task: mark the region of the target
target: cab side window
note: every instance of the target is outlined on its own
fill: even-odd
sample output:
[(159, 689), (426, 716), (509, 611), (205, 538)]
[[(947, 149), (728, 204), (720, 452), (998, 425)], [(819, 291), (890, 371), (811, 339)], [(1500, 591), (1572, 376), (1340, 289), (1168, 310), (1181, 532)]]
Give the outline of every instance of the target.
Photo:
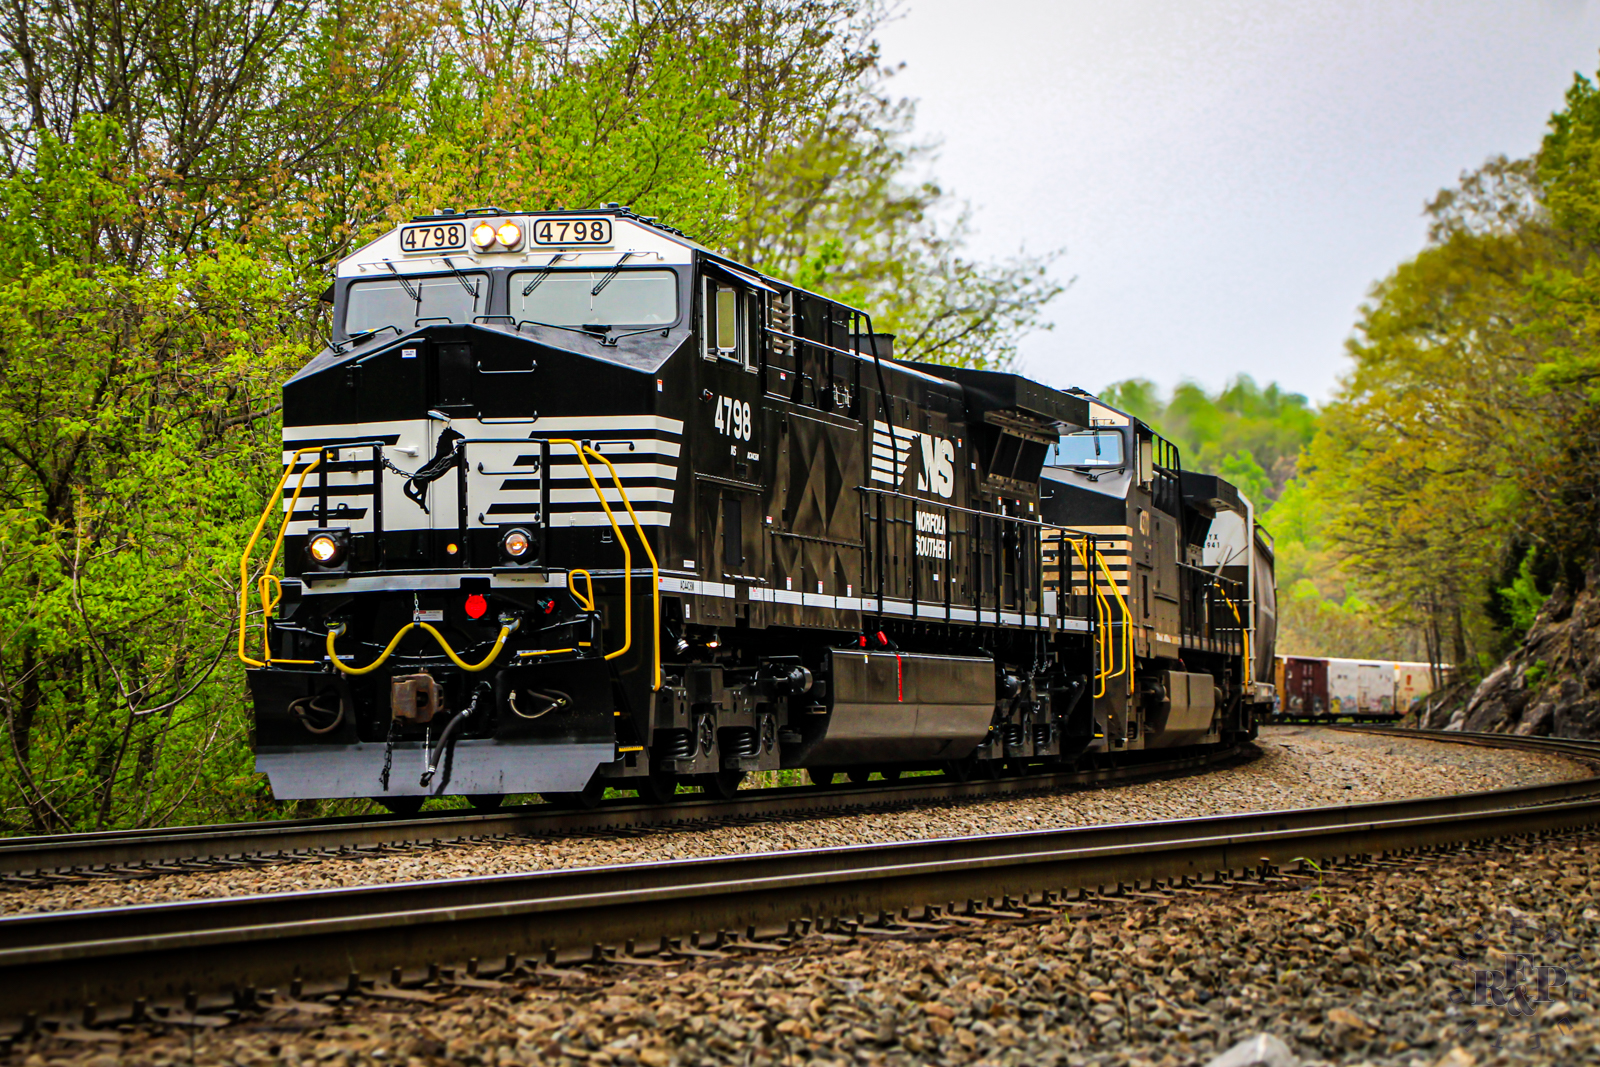
[(706, 278), (703, 305), (704, 358), (709, 360), (722, 359), (738, 363), (751, 371), (756, 370), (755, 347), (750, 337), (756, 313), (755, 295), (721, 280)]
[(731, 286), (708, 277), (704, 282), (703, 319), (704, 356), (708, 359), (738, 359), (738, 293)]

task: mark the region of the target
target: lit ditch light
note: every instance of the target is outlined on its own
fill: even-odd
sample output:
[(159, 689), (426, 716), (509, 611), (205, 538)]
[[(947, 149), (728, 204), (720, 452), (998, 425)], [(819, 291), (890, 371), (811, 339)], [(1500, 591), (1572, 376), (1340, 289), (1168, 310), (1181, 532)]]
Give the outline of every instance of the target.
[(500, 546), (503, 557), (512, 563), (523, 563), (532, 560), (534, 552), (534, 540), (530, 532), (521, 528), (513, 528), (503, 535)]
[(340, 571), (346, 569), (348, 558), (349, 530), (342, 529), (313, 529), (309, 531), (305, 547), (306, 562), (313, 569), (320, 572)]

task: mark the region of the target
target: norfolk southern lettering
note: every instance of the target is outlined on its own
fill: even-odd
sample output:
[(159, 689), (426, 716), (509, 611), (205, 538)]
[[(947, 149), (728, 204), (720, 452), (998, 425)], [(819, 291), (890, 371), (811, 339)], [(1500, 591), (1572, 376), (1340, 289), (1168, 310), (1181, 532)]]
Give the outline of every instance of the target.
[[(725, 796), (750, 772), (803, 766), (815, 777), (934, 767), (958, 776), (996, 765), (1063, 765), (1147, 748), (1214, 744), (1249, 735), (1270, 691), (1250, 661), (1272, 653), (1271, 555), (1244, 498), (1222, 480), (1181, 471), (1176, 451), (1136, 418), (1012, 374), (898, 361), (865, 312), (771, 278), (617, 206), (583, 212), (473, 212), (416, 218), (342, 260), (332, 286), (334, 342), (284, 385), (283, 493), (271, 499), (251, 563), (259, 571), (282, 528), (282, 577), (247, 584), (241, 645), (254, 702), (257, 763), (279, 798), (371, 797), (400, 811), (437, 795), (465, 795), (484, 807), (517, 793), (589, 805), (610, 785), (661, 800), (685, 784)], [(1232, 553), (1224, 567), (1200, 567), (1209, 534)]]
[(944, 560), (948, 558), (947, 519), (943, 514), (920, 511), (916, 512), (917, 532), (915, 553), (921, 557)]

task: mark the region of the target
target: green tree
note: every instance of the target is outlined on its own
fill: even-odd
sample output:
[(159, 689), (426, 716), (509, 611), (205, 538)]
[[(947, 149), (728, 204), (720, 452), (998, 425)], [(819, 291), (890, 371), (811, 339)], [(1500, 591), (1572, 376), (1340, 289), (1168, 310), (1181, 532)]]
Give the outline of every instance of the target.
[(1100, 393), (1106, 402), (1151, 424), (1179, 446), (1186, 468), (1223, 473), (1247, 492), (1263, 511), (1278, 498), (1297, 471), (1299, 455), (1315, 434), (1318, 416), (1303, 395), (1285, 392), (1274, 382), (1262, 389), (1249, 375), (1239, 375), (1213, 395), (1194, 382), (1181, 382), (1167, 398), (1156, 384), (1145, 379), (1129, 379), (1110, 385)]
[(535, 6), (514, 0), (349, 3), (300, 0), (121, 0), (111, 5), (11, 5), (0, 20), (0, 306), (14, 325), (0, 343), (0, 702), (7, 729), (0, 750), (0, 828), (67, 829), (260, 814), (272, 810), (249, 764), (244, 683), (234, 658), (236, 557), (281, 466), (278, 384), (320, 348), (328, 311), (317, 302), (333, 262), (413, 213), (490, 204), (529, 209), (627, 203), (776, 273), (868, 305), (911, 357), (1002, 364), (1059, 288), (1038, 258), (986, 264), (967, 255), (959, 215), (938, 188), (906, 177), (926, 159), (910, 138), (910, 105), (890, 98), (874, 38), (887, 10), (875, 0), (668, 0), (647, 5), (611, 0)]
[(250, 405), (265, 391), (252, 381), (262, 368), (285, 368), (297, 350), (287, 292), (297, 280), (238, 242), (222, 242), (201, 256), (164, 255), (152, 270), (138, 271), (82, 246), (82, 235), (123, 225), (138, 208), (128, 193), (117, 127), (102, 118), (84, 118), (69, 145), (41, 133), (31, 167), (0, 183), (0, 311), (12, 324), (0, 346), (0, 686), (9, 749), (0, 791), (6, 823), (40, 829), (160, 822), (179, 810), (224, 813), (252, 794), (236, 674), (217, 670), (232, 642), (233, 620), (222, 579), (239, 550), (238, 532), (260, 496), (270, 467), (245, 431), (267, 413)]

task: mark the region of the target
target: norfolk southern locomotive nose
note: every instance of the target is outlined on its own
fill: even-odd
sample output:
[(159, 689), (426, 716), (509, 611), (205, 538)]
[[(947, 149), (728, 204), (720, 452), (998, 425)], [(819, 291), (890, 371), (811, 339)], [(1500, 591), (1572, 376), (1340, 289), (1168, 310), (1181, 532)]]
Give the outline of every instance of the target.
[(684, 784), (727, 795), (749, 771), (806, 767), (814, 780), (934, 767), (959, 776), (1248, 736), (1269, 694), (1271, 551), (1242, 497), (1223, 480), (1181, 472), (1176, 450), (1135, 418), (1015, 375), (900, 362), (863, 312), (770, 278), (615, 205), (587, 212), (438, 214), (400, 226), (340, 262), (332, 289), (334, 342), (285, 385), (282, 475), (241, 564), (241, 643), (254, 703), (256, 761), (279, 799), (370, 797), (403, 811), (434, 795), (464, 795), (485, 806), (518, 792), (592, 805), (608, 785), (660, 800)]

